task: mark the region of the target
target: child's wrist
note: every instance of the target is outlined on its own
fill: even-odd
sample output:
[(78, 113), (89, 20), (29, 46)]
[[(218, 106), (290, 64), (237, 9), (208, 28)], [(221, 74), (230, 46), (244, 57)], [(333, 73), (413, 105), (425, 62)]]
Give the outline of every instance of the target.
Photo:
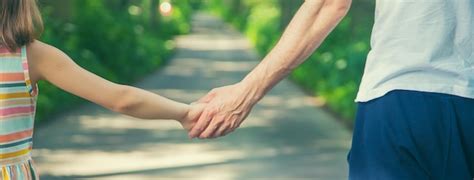
[(177, 116), (173, 119), (179, 122), (181, 122), (185, 121), (188, 115), (191, 108), (190, 105), (180, 103), (177, 109), (178, 109), (178, 111)]

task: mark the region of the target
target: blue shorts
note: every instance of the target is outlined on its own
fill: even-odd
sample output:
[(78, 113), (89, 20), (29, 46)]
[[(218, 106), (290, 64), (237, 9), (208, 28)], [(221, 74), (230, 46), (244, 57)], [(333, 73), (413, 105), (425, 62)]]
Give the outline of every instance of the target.
[(349, 164), (349, 179), (356, 180), (370, 180), (374, 179), (389, 180), (393, 179), (402, 180), (448, 179), (459, 180), (472, 180), (474, 176), (474, 99), (465, 98), (444, 94), (397, 90), (393, 91), (382, 97), (368, 102), (358, 104), (358, 110), (355, 123), (352, 147), (347, 157)]

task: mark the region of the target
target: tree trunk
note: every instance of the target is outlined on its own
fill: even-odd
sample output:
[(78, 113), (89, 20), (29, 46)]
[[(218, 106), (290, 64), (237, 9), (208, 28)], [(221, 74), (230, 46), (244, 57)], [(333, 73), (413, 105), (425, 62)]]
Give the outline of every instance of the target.
[(158, 9), (160, 4), (160, 0), (151, 0), (150, 5), (150, 26), (153, 30), (158, 31), (158, 25), (160, 21), (161, 17), (161, 15), (162, 14), (158, 13)]

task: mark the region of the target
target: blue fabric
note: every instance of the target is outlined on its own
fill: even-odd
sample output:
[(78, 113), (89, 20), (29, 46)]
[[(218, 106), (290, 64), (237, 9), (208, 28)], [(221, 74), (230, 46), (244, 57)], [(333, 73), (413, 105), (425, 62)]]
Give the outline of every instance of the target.
[(374, 100), (358, 104), (358, 110), (355, 123), (352, 147), (348, 155), (349, 169), (349, 179), (356, 180), (365, 180), (380, 179), (384, 180), (397, 179), (410, 180), (439, 179), (472, 180), (474, 176), (474, 99), (465, 98), (446, 94), (396, 90)]

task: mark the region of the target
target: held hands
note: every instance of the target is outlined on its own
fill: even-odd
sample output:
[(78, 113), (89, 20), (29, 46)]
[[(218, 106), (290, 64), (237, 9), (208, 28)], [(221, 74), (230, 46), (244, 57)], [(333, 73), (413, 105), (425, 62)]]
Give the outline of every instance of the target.
[(182, 126), (186, 131), (190, 131), (193, 126), (195, 125), (197, 120), (202, 113), (205, 107), (205, 104), (199, 103), (194, 103), (190, 105), (187, 112), (184, 117), (180, 120), (179, 121)]
[(195, 119), (192, 123), (187, 124), (185, 128), (190, 126), (192, 127), (189, 133), (189, 138), (200, 138), (204, 139), (209, 138), (215, 138), (227, 135), (237, 129), (249, 114), (253, 107), (259, 100), (251, 89), (242, 83), (238, 83), (233, 85), (218, 88), (214, 89), (198, 101), (198, 103), (207, 103), (199, 117)]

